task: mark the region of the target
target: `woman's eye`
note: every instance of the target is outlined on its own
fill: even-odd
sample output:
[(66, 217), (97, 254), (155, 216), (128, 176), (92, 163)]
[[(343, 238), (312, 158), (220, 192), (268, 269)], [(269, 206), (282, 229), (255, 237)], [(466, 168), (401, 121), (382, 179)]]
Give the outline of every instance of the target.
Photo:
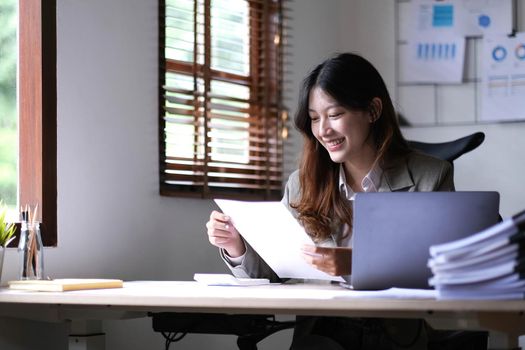
[(335, 118), (339, 117), (344, 113), (342, 112), (338, 112), (340, 113), (336, 113), (329, 115), (329, 118)]
[(317, 117), (312, 117), (310, 118), (312, 123), (317, 122), (319, 118)]

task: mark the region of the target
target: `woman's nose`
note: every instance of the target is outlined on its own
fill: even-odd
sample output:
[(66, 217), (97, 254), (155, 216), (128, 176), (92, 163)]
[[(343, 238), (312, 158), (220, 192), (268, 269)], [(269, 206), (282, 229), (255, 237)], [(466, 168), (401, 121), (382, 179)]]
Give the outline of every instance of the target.
[(325, 118), (321, 118), (319, 124), (319, 135), (322, 136), (327, 135), (330, 133), (331, 129), (329, 119)]

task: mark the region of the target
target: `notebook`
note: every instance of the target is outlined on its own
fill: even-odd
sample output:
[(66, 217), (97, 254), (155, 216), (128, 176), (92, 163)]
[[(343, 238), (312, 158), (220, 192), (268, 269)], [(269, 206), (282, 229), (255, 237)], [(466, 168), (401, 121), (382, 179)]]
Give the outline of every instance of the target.
[(497, 192), (486, 191), (458, 192), (399, 192), (357, 193), (354, 202), (352, 272), (351, 283), (354, 289), (369, 290), (387, 289), (392, 287), (409, 288), (430, 288), (428, 281), (432, 274), (427, 266), (430, 246), (462, 238), (475, 233), (498, 222), (499, 218), (499, 196)]
[(63, 278), (65, 279), (39, 280), (17, 280), (9, 281), (8, 284), (10, 289), (37, 291), (48, 291), (50, 292), (54, 291), (59, 292), (79, 290), (116, 288), (123, 288), (123, 281), (119, 279), (93, 279)]

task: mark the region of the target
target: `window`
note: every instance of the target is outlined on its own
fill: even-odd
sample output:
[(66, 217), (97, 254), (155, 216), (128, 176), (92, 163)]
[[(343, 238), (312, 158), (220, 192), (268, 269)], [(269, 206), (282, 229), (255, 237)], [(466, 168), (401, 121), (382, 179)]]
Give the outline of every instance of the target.
[(16, 52), (17, 36), (17, 0), (8, 0), (0, 3), (0, 120), (0, 199), (9, 209), (12, 214), (8, 217), (13, 220), (16, 220), (17, 197), (17, 173), (18, 141), (17, 128), (18, 126), (16, 108), (16, 66), (17, 56)]
[(18, 61), (18, 88), (19, 154), (18, 166), (19, 170), (19, 203), (32, 205), (39, 204), (39, 217), (44, 245), (49, 246), (57, 246), (57, 218), (56, 135), (56, 0), (22, 0), (18, 5), (19, 24), (18, 31), (19, 42)]
[(164, 195), (210, 197), (229, 197), (253, 199), (277, 199), (281, 197), (282, 177), (282, 138), (287, 135), (286, 125), (287, 113), (282, 103), (283, 43), (283, 0), (160, 0), (161, 17), (160, 36), (161, 49), (159, 142), (160, 146), (160, 192)]

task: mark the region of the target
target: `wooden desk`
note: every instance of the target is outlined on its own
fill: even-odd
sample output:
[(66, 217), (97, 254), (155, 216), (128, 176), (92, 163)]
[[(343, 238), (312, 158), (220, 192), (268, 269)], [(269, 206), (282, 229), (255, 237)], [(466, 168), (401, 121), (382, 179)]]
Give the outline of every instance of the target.
[(31, 292), (0, 289), (0, 316), (6, 316), (54, 322), (117, 319), (147, 316), (147, 312), (168, 312), (264, 314), (313, 315), (366, 317), (413, 318), (424, 318), (437, 328), (454, 329), (487, 329), (501, 336), (490, 338), (497, 341), (498, 348), (518, 348), (518, 335), (525, 334), (525, 301), (453, 301), (353, 298), (349, 297), (350, 291), (336, 285), (274, 285), (247, 287), (211, 287), (199, 285), (195, 282), (140, 282), (125, 282), (125, 288), (57, 293), (53, 292)]

